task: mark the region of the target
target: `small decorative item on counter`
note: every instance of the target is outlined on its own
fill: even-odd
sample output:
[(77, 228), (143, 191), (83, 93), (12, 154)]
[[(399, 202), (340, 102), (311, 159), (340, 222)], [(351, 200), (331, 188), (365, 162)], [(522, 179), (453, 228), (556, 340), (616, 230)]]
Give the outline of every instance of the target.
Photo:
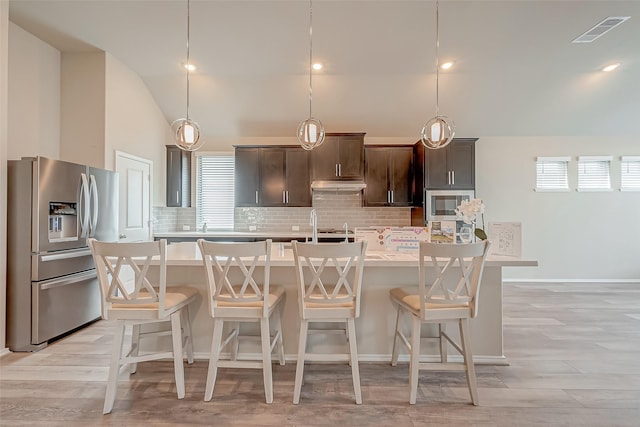
[[(482, 240), (487, 240), (487, 235), (484, 229), (484, 214), (485, 206), (482, 200), (483, 199), (475, 198), (470, 200), (462, 200), (461, 204), (455, 210), (457, 216), (461, 217), (466, 224), (470, 224), (475, 228), (474, 232), (475, 236)], [(480, 214), (482, 218), (482, 228), (477, 227), (477, 218)]]

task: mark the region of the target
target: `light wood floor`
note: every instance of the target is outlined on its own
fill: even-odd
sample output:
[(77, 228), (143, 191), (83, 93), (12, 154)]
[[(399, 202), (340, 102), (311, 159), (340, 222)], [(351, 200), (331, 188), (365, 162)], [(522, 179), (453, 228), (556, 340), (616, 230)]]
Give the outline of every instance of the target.
[(200, 360), (185, 368), (187, 392), (185, 400), (177, 400), (173, 380), (172, 362), (148, 362), (139, 365), (137, 374), (120, 378), (113, 414), (101, 415), (111, 338), (109, 322), (99, 322), (36, 353), (13, 353), (0, 359), (0, 426), (49, 425), (80, 426), (113, 425), (320, 426), (421, 426), (425, 425), (564, 426), (640, 426), (640, 284), (562, 284), (509, 284), (504, 286), (505, 350), (511, 366), (477, 366), (480, 406), (474, 407), (470, 404), (464, 373), (421, 373), (417, 405), (408, 405), (408, 367), (406, 363), (394, 368), (387, 364), (361, 364), (363, 405), (355, 405), (349, 366), (315, 365), (307, 367), (300, 405), (292, 405), (295, 364), (274, 365), (274, 404), (265, 405), (261, 372), (256, 370), (221, 370), (212, 402), (203, 402), (207, 362)]

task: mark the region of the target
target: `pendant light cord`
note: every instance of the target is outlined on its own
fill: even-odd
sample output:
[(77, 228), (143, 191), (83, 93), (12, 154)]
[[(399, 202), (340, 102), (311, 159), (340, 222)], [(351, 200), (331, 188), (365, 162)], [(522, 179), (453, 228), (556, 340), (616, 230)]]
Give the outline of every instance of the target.
[(309, 117), (312, 117), (312, 68), (313, 46), (312, 37), (313, 33), (312, 28), (312, 0), (309, 0)]
[(440, 1), (436, 0), (436, 117), (439, 116), (439, 2)]
[(190, 66), (191, 68), (190, 59), (190, 0), (187, 0), (187, 61), (186, 66), (187, 72), (186, 77), (187, 83), (186, 106), (187, 111), (186, 116), (187, 121), (189, 121), (189, 107), (190, 101), (189, 97), (190, 89)]

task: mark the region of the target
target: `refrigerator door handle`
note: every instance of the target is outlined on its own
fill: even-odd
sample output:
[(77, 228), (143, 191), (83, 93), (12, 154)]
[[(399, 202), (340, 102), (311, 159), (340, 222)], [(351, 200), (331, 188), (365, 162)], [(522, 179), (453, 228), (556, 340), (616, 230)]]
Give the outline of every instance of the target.
[(89, 201), (89, 186), (86, 174), (82, 172), (81, 177), (81, 185), (79, 201), (78, 205), (79, 213), (80, 227), (81, 237), (88, 237), (89, 219), (89, 211), (88, 207)]
[(71, 252), (55, 253), (46, 255), (41, 255), (40, 258), (41, 261), (46, 262), (59, 260), (76, 258), (91, 255), (91, 249), (85, 249)]
[(72, 275), (72, 277), (65, 277), (57, 279), (48, 280), (43, 282), (38, 285), (41, 290), (45, 290), (64, 286), (73, 284), (79, 282), (97, 277), (97, 274), (95, 270), (86, 272)]
[(94, 237), (96, 232), (98, 217), (99, 208), (98, 203), (98, 191), (95, 176), (90, 174), (89, 183), (90, 181), (89, 192), (89, 197), (88, 201), (89, 209), (89, 216), (91, 217), (91, 221), (89, 227), (88, 237)]

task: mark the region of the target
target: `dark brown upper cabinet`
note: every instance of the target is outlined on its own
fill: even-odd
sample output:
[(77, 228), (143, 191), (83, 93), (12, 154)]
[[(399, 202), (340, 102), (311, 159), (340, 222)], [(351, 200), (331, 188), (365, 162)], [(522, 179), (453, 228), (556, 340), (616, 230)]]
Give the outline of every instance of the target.
[(413, 181), (414, 177), (413, 158), (413, 146), (365, 146), (365, 179), (367, 186), (364, 192), (365, 206), (411, 206), (413, 202)]
[(236, 147), (235, 154), (235, 180), (236, 206), (241, 207), (259, 206), (263, 207), (294, 206), (311, 206), (311, 194), (309, 178), (309, 153), (301, 148), (293, 146), (271, 146), (269, 147)]
[(360, 180), (364, 179), (364, 137), (365, 133), (327, 133), (323, 144), (311, 151), (312, 180)]
[(166, 207), (191, 207), (191, 153), (182, 150), (178, 147), (174, 145), (166, 145)]
[(235, 205), (238, 207), (253, 207), (260, 206), (259, 189), (259, 174), (260, 170), (259, 159), (259, 148), (243, 147), (237, 147), (235, 151)]
[(478, 138), (456, 138), (447, 146), (443, 148), (434, 150), (428, 149), (424, 149), (424, 153), (425, 159), (424, 163), (425, 189), (458, 189), (471, 190), (475, 189), (475, 143)]

